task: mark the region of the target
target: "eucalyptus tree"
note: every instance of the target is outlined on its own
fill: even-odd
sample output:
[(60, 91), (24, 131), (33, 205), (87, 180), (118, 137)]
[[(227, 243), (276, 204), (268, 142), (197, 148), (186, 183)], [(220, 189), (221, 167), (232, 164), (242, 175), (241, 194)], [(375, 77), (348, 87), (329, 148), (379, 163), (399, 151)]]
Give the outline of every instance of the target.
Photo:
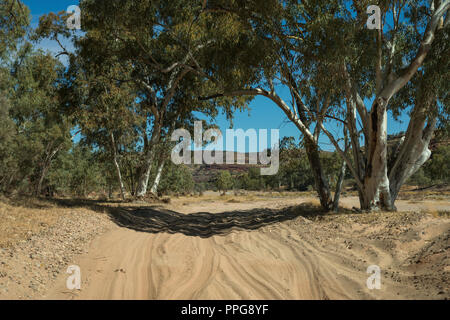
[(16, 51), (18, 41), (22, 40), (26, 33), (29, 26), (29, 10), (20, 0), (2, 0), (0, 3), (0, 62), (8, 58), (10, 52)]
[[(368, 15), (366, 10), (375, 3), (369, 1), (328, 0), (319, 2), (305, 1), (270, 1), (273, 15), (268, 14), (257, 1), (247, 3), (239, 10), (223, 2), (218, 8), (239, 14), (260, 37), (262, 41), (273, 44), (276, 59), (275, 68), (263, 70), (266, 81), (259, 85), (221, 93), (212, 97), (240, 95), (263, 95), (274, 101), (300, 130), (307, 141), (315, 142), (313, 138), (325, 133), (345, 161), (356, 182), (362, 209), (369, 210), (381, 208), (395, 210), (394, 202), (402, 184), (431, 156), (428, 147), (439, 114), (448, 112), (449, 55), (448, 40), (450, 1), (382, 1), (378, 3), (380, 10), (380, 28), (374, 30), (367, 28)], [(411, 120), (403, 143), (398, 147), (390, 167), (387, 152), (387, 112), (392, 111), (396, 115), (407, 113), (411, 108)], [(341, 141), (344, 136), (331, 134), (331, 120), (344, 125), (348, 129), (351, 146), (352, 160), (346, 153)], [(274, 79), (289, 88), (292, 100), (290, 105), (275, 93)], [(329, 189), (324, 182), (321, 189), (317, 183), (324, 179), (315, 174), (322, 206), (329, 207)], [(313, 172), (322, 173), (317, 161), (310, 161)]]
[(51, 56), (40, 51), (36, 51), (29, 45), (25, 45), (20, 51), (11, 69), (11, 74), (13, 75), (12, 86), (8, 95), (12, 106), (9, 113), (17, 128), (17, 142), (20, 146), (20, 154), (17, 154), (17, 162), (21, 163), (22, 170), (21, 174), (23, 179), (29, 176), (34, 184), (34, 194), (40, 195), (44, 181), (55, 158), (61, 150), (69, 148), (71, 144), (70, 124), (62, 111), (62, 98), (61, 93), (64, 68), (59, 61)]
[(126, 75), (128, 71), (123, 69), (121, 65), (113, 61), (99, 65), (79, 56), (72, 56), (69, 72), (73, 80), (70, 84), (68, 101), (69, 105), (68, 112), (74, 120), (74, 124), (78, 126), (83, 137), (83, 142), (104, 153), (113, 165), (122, 200), (126, 198), (126, 190), (122, 171), (123, 159), (129, 149), (134, 150), (139, 139), (137, 127), (145, 120), (135, 111), (137, 107), (135, 89), (131, 83), (116, 80), (122, 75)]
[(180, 100), (175, 99), (175, 106), (183, 106), (177, 108), (177, 112), (173, 112), (167, 120), (168, 123), (162, 131), (161, 137), (159, 142), (155, 147), (155, 153), (156, 155), (153, 168), (154, 173), (153, 182), (150, 191), (150, 193), (156, 196), (158, 195), (158, 190), (163, 177), (164, 172), (167, 167), (167, 163), (170, 159), (172, 151), (176, 144), (176, 142), (172, 141), (172, 133), (178, 128), (184, 128), (193, 134), (195, 121), (199, 121), (199, 119), (193, 115), (190, 107)]
[[(361, 207), (366, 210), (380, 209), (395, 210), (394, 202), (403, 183), (429, 159), (431, 153), (428, 147), (440, 113), (448, 112), (449, 54), (449, 15), (450, 1), (384, 1), (379, 4), (381, 13), (380, 30), (370, 30), (366, 28), (368, 1), (343, 2), (351, 4), (354, 15), (347, 14), (340, 19), (341, 36), (335, 34), (343, 48), (342, 55), (343, 59), (336, 59), (335, 69), (341, 65), (341, 71), (335, 74), (344, 84), (342, 88), (346, 95), (346, 112), (344, 119), (350, 133), (353, 155), (353, 161), (347, 157), (333, 135), (322, 124), (322, 129), (346, 161), (356, 181), (360, 196)], [(387, 114), (391, 110), (395, 116), (409, 113), (410, 120), (405, 137), (392, 156), (388, 158), (388, 125)]]
[(35, 49), (27, 39), (31, 34), (29, 9), (20, 0), (1, 0), (0, 5), (0, 92), (2, 96), (1, 108), (2, 118), (0, 131), (6, 134), (0, 143), (2, 151), (1, 157), (3, 168), (0, 179), (4, 190), (18, 188), (40, 195), (42, 189), (52, 163), (59, 152), (69, 146), (70, 142), (69, 124), (61, 112), (62, 102), (61, 93), (64, 68), (58, 61), (49, 55)]
[[(204, 1), (152, 1), (148, 0), (130, 1), (114, 1), (86, 0), (81, 3), (83, 35), (76, 40), (77, 54), (99, 66), (115, 57), (124, 69), (128, 67), (128, 71), (114, 79), (120, 82), (132, 82), (136, 89), (137, 113), (143, 120), (137, 128), (141, 138), (141, 160), (136, 195), (142, 198), (146, 193), (155, 156), (155, 146), (160, 142), (163, 131), (170, 127), (172, 118), (198, 111), (212, 114), (216, 112), (218, 105), (224, 106), (230, 116), (232, 106), (244, 106), (247, 99), (224, 99), (218, 102), (200, 102), (195, 98), (217, 88), (218, 83), (247, 82), (254, 76), (255, 72), (245, 72), (265, 53), (251, 54), (246, 48), (259, 45), (250, 41), (252, 34), (240, 25), (233, 16), (205, 11)], [(247, 56), (237, 59), (240, 52), (244, 52)], [(190, 112), (181, 112), (184, 108)]]
[(28, 191), (31, 186), (35, 194), (40, 195), (42, 187), (52, 163), (59, 152), (70, 145), (70, 125), (61, 112), (62, 103), (61, 94), (63, 68), (57, 60), (43, 52), (34, 50), (30, 44), (26, 42), (17, 52), (11, 54), (10, 61), (4, 65), (4, 73), (6, 80), (2, 89), (4, 93), (0, 107), (2, 111), (1, 131), (5, 133), (5, 139), (0, 142), (3, 148), (1, 157), (5, 162), (4, 174), (2, 178), (8, 188), (21, 186)]
[(0, 1), (0, 169), (0, 190), (6, 192), (9, 188), (19, 171), (18, 164), (14, 155), (16, 152), (16, 141), (17, 133), (16, 126), (13, 120), (10, 116), (10, 112), (12, 105), (9, 95), (13, 82), (13, 78), (10, 71), (12, 61), (11, 57), (16, 53), (19, 43), (26, 33), (29, 22), (27, 9), (21, 3), (14, 0)]
[[(321, 205), (326, 210), (331, 210), (333, 203), (330, 188), (320, 157), (321, 148), (319, 142), (321, 135), (321, 125), (328, 117), (332, 117), (331, 107), (340, 104), (340, 91), (335, 79), (331, 75), (328, 67), (331, 63), (332, 57), (326, 56), (322, 49), (323, 41), (330, 41), (324, 37), (323, 25), (327, 21), (332, 20), (335, 13), (340, 10), (339, 2), (329, 1), (318, 3), (270, 0), (272, 1), (254, 1), (232, 4), (223, 1), (219, 4), (215, 2), (208, 9), (224, 11), (238, 16), (244, 21), (246, 25), (263, 45), (266, 57), (257, 72), (263, 76), (258, 80), (245, 87), (239, 88), (237, 83), (230, 91), (224, 88), (222, 92), (201, 99), (240, 96), (265, 96), (284, 112), (288, 119), (297, 127), (301, 134)], [(286, 87), (289, 91), (288, 100), (277, 94), (278, 87)], [(323, 80), (329, 78), (330, 84)]]
[(10, 102), (8, 99), (8, 92), (12, 86), (11, 65), (12, 64), (20, 43), (26, 34), (29, 24), (29, 9), (19, 1), (15, 0), (2, 0), (0, 3), (0, 96), (2, 100), (0, 105), (2, 114), (2, 120), (6, 122), (10, 120), (9, 115)]
[[(380, 9), (380, 28), (373, 30), (367, 27), (368, 18), (367, 9), (375, 3), (368, 1), (326, 1), (318, 5), (305, 2), (284, 7), (294, 9), (288, 13), (293, 19), (287, 21), (286, 25), (296, 27), (288, 29), (287, 39), (295, 41), (304, 53), (296, 63), (301, 72), (313, 76), (314, 90), (313, 97), (323, 92), (330, 94), (335, 103), (328, 106), (325, 114), (328, 121), (321, 121), (310, 105), (303, 105), (306, 112), (316, 119), (316, 126), (325, 133), (345, 161), (357, 184), (362, 209), (369, 210), (380, 209), (395, 210), (394, 202), (403, 183), (427, 161), (431, 153), (428, 148), (439, 113), (448, 112), (449, 54), (449, 15), (450, 1), (380, 1), (378, 5)], [(387, 112), (392, 111), (396, 117), (407, 113), (409, 108), (410, 118), (408, 129), (403, 141), (388, 158)], [(349, 133), (353, 158), (349, 158), (338, 138), (344, 137), (331, 134), (330, 121), (335, 121), (346, 126)], [(324, 72), (316, 73), (321, 68)]]

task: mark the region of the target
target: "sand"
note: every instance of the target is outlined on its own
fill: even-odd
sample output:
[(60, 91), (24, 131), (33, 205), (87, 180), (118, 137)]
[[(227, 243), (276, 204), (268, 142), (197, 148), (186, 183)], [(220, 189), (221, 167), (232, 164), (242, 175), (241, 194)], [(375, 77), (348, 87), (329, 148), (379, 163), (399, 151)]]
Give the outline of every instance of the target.
[[(73, 291), (66, 288), (66, 273), (62, 275), (42, 299), (251, 299), (425, 299), (449, 297), (449, 242), (450, 219), (419, 213), (420, 206), (403, 200), (398, 203), (400, 209), (414, 208), (415, 212), (406, 214), (390, 213), (371, 215), (354, 214), (324, 217), (305, 214), (310, 208), (305, 204), (316, 200), (295, 198), (281, 199), (257, 199), (251, 203), (227, 201), (178, 200), (164, 206), (122, 210), (114, 216), (117, 226), (91, 243), (88, 252), (74, 258), (73, 264), (80, 266), (82, 275), (82, 289)], [(368, 276), (367, 267), (371, 265), (379, 265), (382, 271), (381, 290), (369, 290), (366, 283)], [(448, 202), (432, 202), (435, 207), (448, 209)], [(347, 206), (356, 206), (355, 199), (343, 199)], [(421, 206), (426, 209), (431, 204), (423, 202)]]

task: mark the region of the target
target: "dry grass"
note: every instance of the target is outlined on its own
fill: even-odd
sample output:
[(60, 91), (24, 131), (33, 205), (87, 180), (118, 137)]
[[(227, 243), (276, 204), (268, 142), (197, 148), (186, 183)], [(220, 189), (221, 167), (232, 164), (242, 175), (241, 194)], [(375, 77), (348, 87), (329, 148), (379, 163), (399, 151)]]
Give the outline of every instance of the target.
[(446, 219), (450, 218), (450, 213), (449, 211), (435, 210), (428, 210), (427, 213), (431, 215), (435, 218), (441, 218)]
[(194, 194), (196, 195), (166, 197), (157, 201), (139, 202), (132, 202), (121, 203), (119, 200), (117, 203), (103, 202), (99, 201), (98, 205), (115, 206), (119, 206), (138, 207), (148, 205), (176, 204), (183, 205), (188, 205), (200, 202), (208, 202), (213, 203), (217, 202), (226, 203), (242, 203), (260, 201), (264, 201), (270, 199), (277, 199), (284, 198), (288, 199), (317, 197), (315, 192), (289, 192), (285, 191), (281, 192), (273, 191), (264, 192), (256, 191), (239, 191), (234, 193), (230, 191), (225, 196), (218, 192), (207, 191), (202, 195)]
[(414, 186), (405, 186), (401, 191), (398, 198), (400, 200), (411, 200), (411, 203), (417, 203), (424, 200), (448, 200), (450, 197), (450, 191), (449, 186), (445, 185), (439, 185), (441, 186), (436, 186), (428, 188), (424, 190), (421, 190)]
[(449, 218), (450, 218), (450, 212), (448, 211), (437, 211), (436, 213), (438, 217)]
[(43, 201), (27, 199), (19, 199), (13, 200), (0, 199), (0, 248), (11, 247), (17, 242), (29, 239), (33, 235), (55, 224), (63, 212), (64, 214), (64, 209), (59, 208), (55, 205)]
[(403, 192), (399, 194), (398, 199), (399, 200), (409, 200), (411, 204), (412, 203), (417, 203), (426, 200), (444, 200), (448, 199), (450, 195), (448, 194), (441, 193), (437, 192), (419, 192), (409, 191), (407, 192)]

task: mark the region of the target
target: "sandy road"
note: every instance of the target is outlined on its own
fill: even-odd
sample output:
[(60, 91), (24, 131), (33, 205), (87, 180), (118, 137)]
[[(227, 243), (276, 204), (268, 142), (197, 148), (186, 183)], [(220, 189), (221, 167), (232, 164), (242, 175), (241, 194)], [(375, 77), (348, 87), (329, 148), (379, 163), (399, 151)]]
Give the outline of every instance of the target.
[[(374, 262), (383, 265), (392, 264), (392, 255), (374, 246), (369, 249), (378, 252), (372, 260), (362, 251), (353, 250), (351, 256), (346, 248), (324, 244), (325, 235), (310, 233), (313, 222), (302, 217), (274, 223), (266, 223), (267, 215), (251, 217), (252, 221), (261, 221), (261, 226), (246, 225), (246, 230), (225, 227), (233, 220), (234, 226), (245, 223), (245, 212), (208, 223), (199, 222), (212, 217), (194, 216), (188, 213), (199, 209), (187, 206), (178, 217), (187, 217), (176, 228), (172, 226), (157, 233), (136, 231), (125, 227), (118, 227), (93, 241), (88, 254), (78, 257), (74, 263), (80, 266), (83, 280), (81, 291), (68, 291), (65, 284), (66, 275), (60, 278), (57, 285), (43, 299), (356, 299), (394, 299), (408, 297), (409, 287), (383, 278), (383, 290), (369, 290), (366, 285), (368, 265)], [(174, 220), (169, 216), (149, 222), (153, 225)], [(274, 207), (286, 206), (298, 200), (283, 200), (283, 203), (270, 204)], [(245, 208), (245, 204), (234, 204), (230, 209)], [(215, 211), (221, 212), (225, 208), (215, 205)], [(206, 225), (212, 225), (211, 229), (201, 229)], [(268, 202), (255, 205), (268, 206)], [(194, 236), (196, 231), (201, 236)]]
[[(292, 234), (289, 229), (285, 228), (276, 231), (254, 232), (235, 232), (224, 237), (216, 236), (206, 239), (178, 234), (147, 234), (125, 229), (116, 230), (92, 242), (92, 251), (86, 256), (80, 258), (79, 262), (84, 280), (82, 291), (75, 296), (80, 299), (308, 299), (349, 298), (357, 296), (355, 290), (347, 291), (346, 287), (358, 288), (358, 283), (349, 280), (342, 283), (337, 279), (339, 274), (346, 274), (352, 276), (353, 270), (340, 268), (323, 258), (321, 253), (308, 246), (293, 246), (293, 242), (302, 243), (297, 237), (286, 241), (276, 233), (285, 233), (289, 238)], [(48, 298), (67, 298), (67, 291), (63, 286), (61, 295), (57, 294)], [(365, 274), (360, 274), (360, 287), (365, 286)]]

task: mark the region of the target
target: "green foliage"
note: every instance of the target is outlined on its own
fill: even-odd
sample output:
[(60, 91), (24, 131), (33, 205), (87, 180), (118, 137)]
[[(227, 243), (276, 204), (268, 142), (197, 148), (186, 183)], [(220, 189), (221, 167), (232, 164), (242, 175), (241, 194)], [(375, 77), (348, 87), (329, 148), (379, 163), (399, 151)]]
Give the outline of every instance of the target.
[(233, 188), (234, 181), (232, 176), (230, 172), (227, 170), (223, 171), (221, 171), (218, 175), (216, 179), (216, 186), (218, 190), (223, 192), (224, 193), (225, 193), (232, 188)]
[(19, 170), (17, 160), (15, 157), (17, 146), (15, 143), (16, 137), (16, 130), (15, 125), (9, 114), (9, 110), (10, 106), (8, 101), (5, 96), (0, 96), (0, 191), (6, 192), (9, 188), (9, 186), (14, 178), (14, 174), (13, 173)]
[[(84, 196), (94, 191), (117, 190), (116, 159), (129, 193), (135, 195), (138, 182), (150, 168), (155, 172), (157, 163), (167, 159), (171, 132), (180, 126), (191, 130), (198, 111), (213, 120), (221, 110), (231, 119), (235, 110), (247, 108), (253, 97), (243, 96), (234, 97), (220, 94), (254, 87), (272, 90), (271, 80), (277, 80), (291, 91), (292, 105), (305, 127), (302, 138), (308, 129), (318, 142), (323, 134), (316, 129), (318, 120), (325, 125), (332, 119), (348, 124), (347, 98), (355, 93), (345, 87), (344, 66), (363, 102), (376, 96), (374, 65), (379, 53), (384, 71), (392, 71), (392, 76), (399, 75), (416, 54), (431, 13), (430, 1), (412, 1), (402, 5), (402, 19), (383, 29), (383, 40), (379, 52), (374, 31), (366, 28), (367, 15), (365, 10), (371, 1), (328, 0), (319, 2), (264, 0), (243, 1), (233, 0), (198, 1), (182, 0), (144, 0), (124, 1), (85, 0), (81, 2), (83, 33), (72, 33), (65, 26), (66, 12), (41, 16), (39, 27), (33, 33), (29, 28), (29, 9), (19, 0), (0, 0), (0, 191), (38, 193), (41, 187), (50, 186), (60, 193)], [(430, 52), (412, 80), (390, 100), (388, 107), (396, 117), (406, 113), (411, 106), (433, 101), (424, 112), (427, 123), (438, 113), (440, 130), (448, 133), (449, 97), (449, 22), (437, 31)], [(223, 191), (235, 188), (254, 190), (272, 189), (307, 190), (315, 184), (303, 141), (298, 145), (292, 137), (281, 142), (280, 169), (277, 175), (263, 177), (255, 167), (235, 180), (229, 171), (221, 172), (216, 187)], [(163, 193), (184, 194), (195, 190), (190, 168), (167, 163), (159, 190)], [(421, 185), (438, 181), (449, 183), (448, 147), (440, 147), (429, 162), (411, 179)], [(75, 52), (70, 54), (63, 46), (61, 54), (69, 55), (68, 69), (57, 59), (36, 49), (27, 41), (48, 38), (59, 41), (61, 36), (73, 41)], [(342, 161), (337, 154), (320, 152), (324, 174), (333, 188)], [(379, 5), (389, 21), (395, 1), (381, 1)], [(70, 138), (75, 129), (82, 133), (82, 144), (75, 146)], [(355, 127), (364, 152), (363, 131), (359, 124)], [(394, 43), (396, 50), (391, 57), (389, 43)], [(202, 192), (206, 187), (198, 184), (195, 191)], [(217, 94), (218, 99), (198, 99)]]
[(48, 186), (52, 189), (59, 195), (75, 195), (81, 197), (85, 197), (94, 192), (104, 192), (109, 187), (108, 183), (115, 183), (108, 179), (108, 172), (114, 172), (109, 168), (105, 167), (103, 163), (98, 161), (97, 155), (88, 147), (77, 144), (68, 152), (60, 154), (51, 169), (48, 178)]
[(450, 145), (443, 145), (438, 147), (436, 151), (432, 154), (431, 158), (424, 168), (425, 174), (433, 180), (433, 181), (445, 183), (450, 184)]
[(195, 183), (194, 189), (197, 194), (198, 192), (198, 195), (202, 196), (207, 189), (207, 184), (202, 182), (198, 182), (200, 183)]
[(19, 0), (2, 0), (0, 3), (0, 62), (4, 59), (8, 57), (10, 52), (15, 50), (18, 42), (25, 36), (29, 23), (29, 9)]
[(422, 167), (409, 179), (408, 184), (412, 185), (416, 185), (420, 187), (429, 186), (432, 184), (432, 181), (429, 176), (427, 176), (423, 167)]
[(283, 187), (289, 190), (307, 191), (309, 186), (314, 185), (314, 178), (310, 169), (309, 162), (304, 149), (301, 144), (297, 144), (293, 137), (284, 137), (280, 144), (280, 168), (278, 173), (272, 180), (276, 179), (275, 182), (279, 185), (273, 185), (271, 186), (277, 189)]
[[(260, 175), (260, 170), (257, 168), (250, 168), (248, 172), (243, 174), (239, 179), (239, 187), (246, 190), (253, 190), (253, 191), (266, 189), (265, 188), (265, 184), (264, 177)], [(224, 189), (220, 189), (218, 190), (222, 190)]]
[[(312, 191), (314, 184), (314, 178), (310, 166), (306, 152), (301, 143), (299, 145), (293, 137), (284, 137), (280, 144), (280, 167), (278, 173), (272, 176), (261, 176), (259, 168), (251, 168), (245, 173), (239, 176), (235, 184), (235, 188), (256, 191), (270, 189), (276, 190), (283, 189), (294, 191)], [(337, 181), (341, 166), (342, 161), (337, 153), (329, 153), (321, 152), (321, 160), (325, 174), (330, 184), (333, 189)]]
[(184, 165), (180, 165), (178, 166), (171, 163), (173, 162), (169, 162), (165, 168), (159, 188), (159, 193), (164, 194), (168, 194), (185, 195), (190, 194), (194, 191), (195, 183), (193, 179), (192, 173), (188, 167)]
[(430, 160), (427, 161), (423, 167), (422, 167), (409, 179), (408, 184), (413, 185), (417, 185), (423, 187), (441, 183), (448, 184), (450, 183), (450, 167), (449, 163), (450, 151), (450, 145), (440, 145), (432, 154)]
[(11, 52), (10, 62), (0, 69), (0, 73), (8, 83), (8, 87), (1, 90), (4, 94), (0, 102), (0, 111), (2, 116), (0, 133), (3, 139), (0, 143), (2, 151), (1, 161), (7, 169), (1, 173), (0, 184), (1, 189), (10, 191), (14, 190), (27, 193), (40, 193), (43, 181), (57, 153), (63, 150), (67, 150), (71, 146), (70, 125), (66, 118), (61, 112), (62, 103), (61, 86), (61, 81), (63, 74), (63, 67), (58, 60), (40, 51), (35, 51), (29, 43), (25, 42), (17, 52)]

